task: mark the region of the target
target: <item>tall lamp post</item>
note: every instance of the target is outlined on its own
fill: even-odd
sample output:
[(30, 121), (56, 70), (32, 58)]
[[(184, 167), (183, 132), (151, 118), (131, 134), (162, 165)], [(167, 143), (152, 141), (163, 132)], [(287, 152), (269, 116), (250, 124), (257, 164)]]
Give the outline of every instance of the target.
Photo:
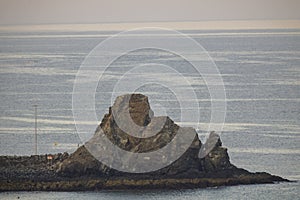
[(37, 155), (37, 150), (38, 146), (37, 141), (37, 109), (38, 105), (33, 105), (35, 114), (35, 134), (34, 138), (35, 144), (35, 155)]

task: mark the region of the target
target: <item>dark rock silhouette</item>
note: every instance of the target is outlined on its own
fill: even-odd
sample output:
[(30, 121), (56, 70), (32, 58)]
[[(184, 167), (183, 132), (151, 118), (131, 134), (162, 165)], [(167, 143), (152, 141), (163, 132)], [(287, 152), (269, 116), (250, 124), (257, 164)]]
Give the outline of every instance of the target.
[[(209, 137), (205, 144), (201, 143), (196, 132), (193, 128), (181, 127), (177, 126), (168, 116), (163, 116), (155, 117), (153, 112), (150, 107), (147, 97), (141, 94), (127, 94), (117, 98), (113, 106), (109, 108), (109, 113), (105, 115), (102, 121), (96, 130), (94, 135), (85, 145), (78, 148), (75, 152), (70, 155), (64, 154), (55, 155), (54, 163), (48, 164), (45, 156), (37, 156), (35, 162), (30, 161), (31, 157), (0, 157), (0, 190), (77, 190), (147, 188), (188, 188), (243, 184), (268, 183), (272, 183), (278, 181), (289, 181), (280, 177), (271, 175), (267, 173), (251, 173), (243, 169), (238, 168), (230, 163), (227, 149), (223, 147), (219, 135), (212, 131)], [(162, 148), (170, 143), (178, 134), (190, 134), (193, 140), (186, 150), (173, 162), (160, 169), (144, 173), (131, 173), (118, 170), (106, 165), (98, 160), (96, 156), (104, 156), (110, 162), (119, 163), (122, 167), (126, 168), (113, 151), (106, 151), (107, 147), (104, 145), (97, 146), (103, 137), (108, 138), (111, 143), (128, 152), (141, 153), (155, 151)], [(148, 165), (154, 164), (158, 162), (163, 162), (168, 163), (169, 156), (164, 155), (159, 155), (151, 160)], [(131, 168), (140, 168), (139, 163), (135, 162), (133, 158), (129, 156), (127, 159)], [(181, 150), (181, 145), (170, 145), (170, 152), (176, 152)], [(134, 132), (138, 137), (128, 134), (127, 131)], [(157, 133), (155, 131), (158, 126), (159, 128)], [(93, 151), (92, 155), (90, 152), (91, 148)], [(150, 135), (154, 131), (155, 135)], [(178, 139), (178, 143), (182, 142)]]
[[(109, 109), (109, 113), (105, 115), (101, 123), (95, 132), (95, 136), (91, 139), (90, 144), (96, 143), (97, 139), (101, 137), (102, 132), (115, 145), (127, 151), (140, 153), (145, 152), (154, 151), (163, 147), (171, 141), (178, 132), (179, 126), (174, 123), (169, 117), (164, 116), (154, 117), (148, 101), (147, 97), (141, 94), (135, 94), (131, 95), (124, 95), (117, 98), (113, 106)], [(223, 147), (218, 135), (212, 131), (206, 145), (214, 145), (214, 149), (201, 160), (198, 156), (202, 144), (197, 135), (196, 131), (191, 128), (183, 128), (184, 132), (181, 134), (186, 134), (190, 133), (194, 135), (194, 139), (191, 145), (185, 153), (180, 158), (170, 165), (157, 171), (150, 173), (153, 175), (166, 176), (170, 176), (186, 174), (200, 174), (217, 170), (236, 168), (229, 162), (229, 157), (227, 153), (227, 149)], [(92, 173), (104, 174), (110, 171), (106, 166), (99, 162), (92, 156), (90, 156), (88, 151), (85, 147), (81, 147), (76, 152), (63, 162), (59, 164), (57, 172), (68, 175), (84, 175)], [(131, 123), (127, 121), (126, 113), (129, 113), (131, 118), (135, 124), (146, 127), (140, 131), (139, 135), (144, 135), (153, 127), (160, 127), (159, 123), (164, 122), (161, 130), (155, 136), (144, 138), (140, 138), (132, 136), (123, 131), (118, 125), (115, 118), (118, 117), (117, 121), (123, 123), (121, 126), (125, 126)], [(116, 155), (106, 155), (108, 159), (113, 159), (112, 161), (116, 162)], [(152, 162), (162, 162), (162, 160), (155, 160)], [(99, 149), (99, 153), (108, 153), (100, 150)], [(177, 149), (174, 145), (174, 151)], [(127, 127), (129, 131), (131, 127)]]

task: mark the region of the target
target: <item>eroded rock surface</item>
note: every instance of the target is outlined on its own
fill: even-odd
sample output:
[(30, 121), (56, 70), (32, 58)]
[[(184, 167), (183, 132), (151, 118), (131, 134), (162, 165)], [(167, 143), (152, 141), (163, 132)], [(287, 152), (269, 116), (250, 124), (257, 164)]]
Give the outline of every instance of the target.
[[(87, 143), (89, 150), (97, 147), (89, 147), (99, 141), (105, 135), (113, 144), (124, 150), (137, 153), (153, 151), (160, 149), (170, 143), (176, 134), (193, 134), (194, 139), (187, 150), (182, 156), (170, 165), (164, 168), (151, 173), (152, 174), (167, 176), (195, 174), (201, 174), (218, 170), (230, 169), (235, 167), (230, 163), (226, 148), (222, 147), (222, 144), (219, 138), (214, 148), (207, 156), (201, 159), (198, 156), (202, 144), (197, 135), (196, 131), (191, 128), (181, 128), (177, 125), (167, 116), (154, 116), (149, 104), (147, 97), (141, 94), (133, 94), (131, 95), (124, 95), (117, 98), (113, 106), (109, 108), (109, 113), (105, 115), (101, 123), (97, 129), (93, 138)], [(59, 165), (57, 172), (68, 175), (69, 174), (83, 175), (92, 173), (97, 174), (106, 174), (113, 171), (90, 155), (89, 151), (83, 146), (74, 153)], [(142, 128), (138, 130), (141, 136), (147, 135), (147, 132), (152, 132), (155, 127), (159, 127), (160, 131), (153, 136), (144, 138), (134, 137), (123, 130), (132, 130), (128, 126), (130, 123), (126, 114), (130, 114), (130, 118), (137, 126)], [(107, 159), (113, 159), (112, 161), (117, 162), (118, 155), (114, 155), (113, 152), (106, 151), (105, 146), (100, 146), (103, 148), (93, 152), (101, 154), (112, 154), (106, 155)], [(165, 154), (160, 156), (157, 159), (152, 162), (163, 162)], [(178, 145), (172, 145), (173, 151), (178, 151)], [(214, 137), (217, 134), (212, 133)], [(94, 154), (95, 158), (98, 156)]]
[[(272, 183), (276, 181), (289, 181), (280, 177), (271, 175), (267, 173), (251, 173), (246, 170), (238, 168), (231, 164), (226, 148), (222, 146), (220, 138), (215, 132), (211, 133), (206, 143), (202, 144), (194, 128), (180, 127), (167, 116), (155, 116), (149, 105), (148, 98), (141, 94), (119, 96), (96, 130), (94, 135), (85, 145), (80, 147), (72, 154), (59, 154), (53, 155), (53, 160), (49, 163), (47, 155), (15, 157), (0, 156), (0, 191), (25, 190), (68, 191), (110, 189), (155, 188), (191, 188), (241, 184)], [(169, 148), (169, 155), (161, 153), (154, 157), (142, 157), (138, 160), (145, 159), (147, 166), (154, 167), (156, 163), (163, 163), (165, 167), (145, 173), (130, 173), (115, 169), (103, 163), (116, 163), (124, 169), (139, 169), (143, 163), (136, 162), (131, 154), (125, 158), (129, 164), (125, 166), (120, 159), (123, 155), (119, 155), (114, 151), (109, 150), (107, 143), (101, 143), (106, 137), (108, 142), (127, 152), (137, 153), (137, 155), (144, 155), (141, 153), (155, 152), (165, 147)], [(170, 162), (172, 155), (185, 149), (174, 162)], [(191, 139), (186, 148), (182, 145), (187, 137)], [(100, 162), (98, 158), (108, 159)]]

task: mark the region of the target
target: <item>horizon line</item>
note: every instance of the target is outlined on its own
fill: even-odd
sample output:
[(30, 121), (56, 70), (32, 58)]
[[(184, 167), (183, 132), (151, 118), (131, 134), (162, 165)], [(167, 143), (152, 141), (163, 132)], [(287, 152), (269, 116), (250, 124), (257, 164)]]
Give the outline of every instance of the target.
[(190, 21), (168, 22), (146, 22), (112, 23), (83, 23), (75, 24), (77, 23), (67, 24), (39, 24), (17, 25), (0, 25), (0, 31), (4, 32), (27, 31), (68, 31), (121, 31), (138, 28), (145, 27), (156, 27), (172, 29), (181, 30), (236, 30), (267, 29), (300, 29), (300, 20), (226, 20), (222, 21)]

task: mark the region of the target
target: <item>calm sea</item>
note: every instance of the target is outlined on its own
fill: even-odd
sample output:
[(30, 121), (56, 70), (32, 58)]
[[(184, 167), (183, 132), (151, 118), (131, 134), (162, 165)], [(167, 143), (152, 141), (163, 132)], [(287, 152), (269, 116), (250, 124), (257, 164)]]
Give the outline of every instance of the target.
[[(236, 30), (234, 31), (188, 31), (184, 32), (202, 45), (208, 52), (220, 71), (225, 85), (227, 110), (224, 130), (221, 134), (222, 144), (228, 148), (232, 164), (253, 171), (264, 171), (293, 180), (300, 181), (300, 30)], [(114, 32), (83, 32), (0, 32), (0, 155), (30, 155), (34, 153), (34, 105), (38, 104), (38, 153), (73, 152), (82, 142), (75, 128), (72, 111), (72, 97), (73, 85), (77, 71), (87, 55), (93, 48)], [(89, 192), (22, 192), (0, 193), (0, 199), (78, 199), (165, 199), (297, 199), (300, 195), (300, 183), (281, 183), (279, 184), (240, 186), (174, 191), (111, 191)], [(201, 112), (199, 133), (200, 137), (210, 118), (210, 97), (204, 82), (195, 78), (195, 72), (185, 60), (171, 53), (152, 49), (144, 49), (131, 52), (114, 60), (102, 84), (98, 84), (95, 103), (99, 121), (111, 103), (111, 94), (113, 87), (124, 73), (131, 67), (141, 63), (160, 63), (178, 69), (183, 76), (192, 81), (192, 86), (198, 98), (188, 100), (198, 102)], [(154, 84), (140, 86), (137, 91), (149, 95), (151, 104), (156, 114), (167, 114), (178, 123), (180, 111), (176, 95), (166, 87)], [(179, 87), (186, 87), (174, 79), (173, 83)]]

